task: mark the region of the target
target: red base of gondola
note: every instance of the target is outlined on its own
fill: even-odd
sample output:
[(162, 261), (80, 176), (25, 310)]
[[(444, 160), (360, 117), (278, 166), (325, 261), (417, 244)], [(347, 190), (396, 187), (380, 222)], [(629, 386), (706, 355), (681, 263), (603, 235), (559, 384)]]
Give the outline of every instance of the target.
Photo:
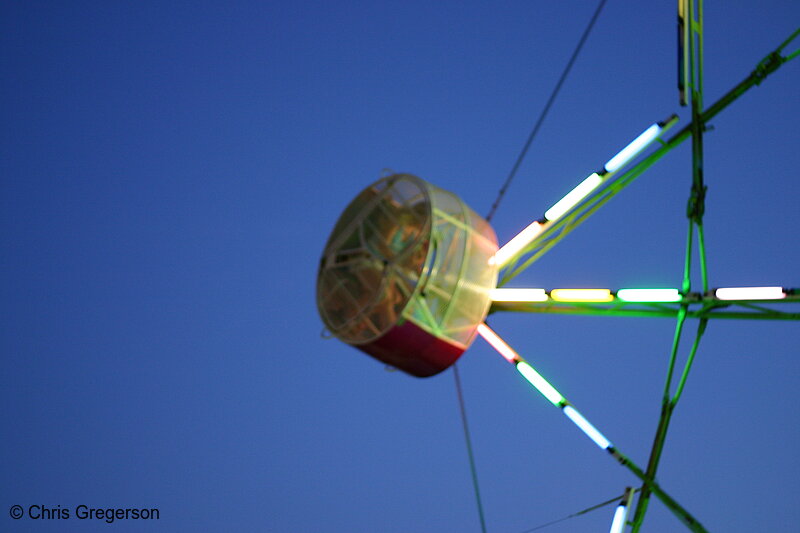
[(400, 325), (396, 325), (379, 338), (369, 343), (354, 346), (382, 362), (417, 377), (428, 377), (439, 373), (451, 366), (461, 355), (466, 349), (432, 335), (408, 320)]

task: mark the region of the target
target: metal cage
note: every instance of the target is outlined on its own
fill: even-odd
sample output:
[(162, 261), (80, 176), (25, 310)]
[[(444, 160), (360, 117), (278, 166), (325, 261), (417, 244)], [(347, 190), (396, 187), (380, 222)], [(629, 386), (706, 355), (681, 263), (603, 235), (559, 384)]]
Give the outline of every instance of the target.
[(490, 225), (454, 194), (410, 174), (393, 174), (370, 185), (351, 202), (340, 217), (324, 249), (317, 280), (317, 305), (324, 324), (334, 336), (385, 363), (419, 377), (434, 375), (452, 365), (472, 342), (478, 325), (484, 320), (491, 303), (489, 293), (497, 283), (497, 269), (489, 260), (498, 249), (496, 236)]

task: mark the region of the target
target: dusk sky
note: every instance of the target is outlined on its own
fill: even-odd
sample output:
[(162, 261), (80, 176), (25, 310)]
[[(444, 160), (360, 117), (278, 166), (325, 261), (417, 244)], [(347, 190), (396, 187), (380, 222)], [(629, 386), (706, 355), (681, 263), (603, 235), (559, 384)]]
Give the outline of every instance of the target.
[[(0, 531), (480, 532), (452, 369), (425, 380), (392, 371), (348, 345), (323, 338), (314, 293), (320, 254), (338, 216), (351, 199), (388, 169), (411, 173), (457, 194), (478, 213), (485, 216), (598, 3), (569, 0), (561, 2), (257, 2), (0, 2), (0, 435)], [(711, 320), (670, 429), (657, 481), (711, 532), (796, 531), (800, 520), (800, 328), (799, 322)], [(652, 123), (678, 113), (680, 128), (691, 122), (691, 111), (679, 106), (676, 76), (676, 2), (608, 1), (492, 223), (501, 242), (508, 240)], [(706, 237), (711, 286), (800, 285), (798, 138), (800, 58), (787, 63), (716, 117), (705, 137)], [(480, 338), (459, 360), (488, 532), (519, 533), (615, 497), (638, 480), (582, 434)], [(666, 318), (590, 317), (497, 313), (490, 324), (634, 461), (645, 467), (656, 427), (675, 320)], [(680, 287), (687, 229), (686, 204), (692, 182), (689, 142), (675, 149), (511, 284), (517, 287)], [(705, 3), (705, 105), (713, 103), (800, 26), (800, 1)], [(159, 508), (159, 521), (78, 519), (77, 508)], [(540, 531), (577, 533), (609, 531), (613, 505)], [(661, 502), (652, 499), (643, 532), (685, 531)], [(69, 519), (31, 519), (32, 505), (71, 510)], [(8, 515), (13, 504), (26, 510), (19, 521)], [(691, 342), (697, 322), (689, 320), (685, 339)]]

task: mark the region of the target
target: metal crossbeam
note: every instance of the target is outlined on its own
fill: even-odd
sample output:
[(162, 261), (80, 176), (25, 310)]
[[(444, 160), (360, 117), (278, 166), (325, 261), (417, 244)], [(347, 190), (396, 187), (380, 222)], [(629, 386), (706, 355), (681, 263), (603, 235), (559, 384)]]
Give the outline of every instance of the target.
[(686, 318), (721, 319), (786, 320), (800, 320), (800, 310), (787, 311), (779, 308), (793, 304), (795, 310), (800, 302), (800, 291), (791, 288), (792, 293), (780, 300), (721, 300), (710, 294), (690, 293), (684, 296), (679, 302), (630, 302), (615, 298), (608, 302), (566, 302), (549, 299), (543, 302), (493, 302), (490, 313), (501, 312), (517, 312), (554, 314), (635, 317), (655, 317), (676, 318), (685, 306)]
[[(670, 151), (689, 138), (692, 134), (693, 124), (689, 124), (665, 141), (661, 141), (661, 146), (619, 176), (607, 186), (597, 191), (555, 223), (550, 225), (511, 260), (501, 274), (498, 286), (503, 286), (530, 266), (573, 230), (587, 219)], [(758, 85), (788, 61), (800, 55), (800, 50), (784, 56), (780, 52), (800, 33), (798, 29), (777, 48), (765, 57), (750, 74), (710, 106), (699, 114), (699, 123), (705, 124), (754, 86)]]

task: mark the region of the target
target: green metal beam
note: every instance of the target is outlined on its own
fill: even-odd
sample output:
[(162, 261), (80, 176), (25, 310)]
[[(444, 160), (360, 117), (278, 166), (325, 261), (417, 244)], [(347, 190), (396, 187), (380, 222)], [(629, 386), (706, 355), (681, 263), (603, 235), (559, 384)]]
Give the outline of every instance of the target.
[(559, 409), (599, 447), (607, 452), (643, 482), (644, 486), (665, 504), (669, 510), (694, 531), (700, 533), (706, 533), (705, 528), (684, 508), (658, 485), (653, 476), (645, 474), (640, 467), (626, 456), (579, 412), (571, 402), (553, 386), (535, 369), (533, 365), (500, 339), (486, 324), (482, 324), (483, 328), (479, 327), (478, 333), (505, 358), (514, 365), (519, 373), (545, 398), (553, 405)]
[[(579, 225), (665, 155), (691, 136), (693, 125), (689, 124), (666, 141), (661, 141), (662, 145), (607, 186), (599, 191), (571, 213), (548, 228), (531, 243), (518, 257), (507, 266), (501, 274), (498, 286), (502, 286), (518, 275), (539, 258), (570, 232)], [(786, 56), (781, 55), (780, 51), (800, 33), (800, 29), (795, 32), (776, 49), (765, 57), (748, 76), (700, 114), (700, 123), (705, 124), (752, 87), (759, 84), (783, 64), (799, 55), (800, 50)], [(527, 254), (531, 254), (521, 265), (519, 261)]]
[[(687, 210), (689, 222), (682, 300), (674, 303), (654, 302), (623, 302), (617, 299), (611, 302), (494, 302), (490, 312), (506, 311), (588, 315), (665, 317), (677, 317), (677, 321), (662, 402), (662, 409), (646, 472), (613, 447), (608, 448), (612, 455), (643, 482), (634, 518), (632, 532), (637, 533), (642, 525), (651, 493), (657, 497), (693, 532), (706, 532), (705, 528), (690, 514), (660, 488), (654, 479), (673, 411), (681, 396), (708, 320), (714, 318), (800, 320), (800, 313), (789, 313), (755, 304), (775, 305), (800, 302), (800, 295), (792, 289), (783, 300), (762, 300), (722, 301), (713, 297), (709, 291), (702, 217), (704, 210), (705, 187), (702, 170), (702, 135), (706, 123), (753, 86), (759, 84), (784, 63), (800, 55), (800, 50), (783, 57), (781, 50), (800, 33), (800, 28), (760, 62), (751, 74), (703, 112), (702, 101), (702, 0), (697, 0), (699, 7), (696, 18), (694, 11), (695, 0), (682, 0), (689, 9), (689, 18), (691, 70), (692, 122), (666, 141), (657, 149), (615, 180), (585, 200), (564, 217), (549, 227), (513, 259), (503, 271), (498, 286), (503, 286), (523, 271), (668, 152), (691, 136), (693, 140), (693, 170), (692, 193)], [(674, 394), (670, 393), (680, 339), (686, 317), (700, 320), (693, 344)], [(691, 293), (691, 260), (695, 227), (697, 231), (703, 293)]]
[[(690, 101), (692, 113), (691, 131), (692, 145), (692, 185), (686, 213), (689, 220), (682, 291), (688, 293), (691, 287), (691, 262), (693, 254), (693, 236), (696, 227), (698, 237), (698, 252), (700, 260), (701, 276), (704, 294), (708, 292), (708, 278), (703, 226), (703, 218), (705, 210), (705, 199), (707, 188), (704, 183), (703, 168), (703, 134), (706, 128), (705, 119), (702, 115), (703, 101), (703, 0), (680, 0), (689, 22), (683, 27), (688, 34), (689, 75)], [(682, 392), (708, 321), (708, 317), (701, 317), (693, 344), (685, 363), (681, 378), (675, 394), (670, 398), (671, 384), (684, 323), (688, 309), (688, 303), (682, 303), (676, 325), (662, 400), (662, 407), (648, 462), (646, 473), (647, 478), (655, 479), (672, 415)], [(645, 482), (642, 487), (632, 521), (632, 533), (638, 533), (644, 521), (651, 491)]]
[(692, 531), (698, 533), (708, 533), (701, 523), (672, 498), (650, 477), (644, 472), (631, 460), (615, 448), (611, 448), (609, 451), (621, 464), (627, 468), (637, 477), (642, 481), (644, 486), (661, 500), (670, 511), (674, 514)]
[[(562, 305), (546, 307), (536, 305), (526, 306), (517, 303), (511, 304), (504, 303), (492, 308), (496, 311), (505, 311), (568, 315), (591, 316), (645, 317), (676, 318), (679, 310), (666, 309), (662, 310), (638, 309), (611, 309), (591, 306), (567, 305)], [(695, 319), (778, 320), (800, 320), (800, 313), (766, 312), (755, 313), (748, 312), (718, 311), (714, 312), (706, 311), (688, 311), (686, 317)]]
[(502, 312), (520, 312), (550, 314), (637, 317), (657, 317), (676, 318), (685, 307), (685, 318), (710, 319), (794, 320), (800, 320), (800, 312), (789, 312), (762, 305), (779, 306), (800, 304), (800, 291), (789, 289), (790, 294), (780, 300), (719, 300), (709, 294), (691, 293), (685, 296), (681, 301), (668, 303), (660, 302), (628, 302), (617, 299), (611, 302), (562, 302), (550, 300), (543, 302), (493, 302), (489, 313)]

